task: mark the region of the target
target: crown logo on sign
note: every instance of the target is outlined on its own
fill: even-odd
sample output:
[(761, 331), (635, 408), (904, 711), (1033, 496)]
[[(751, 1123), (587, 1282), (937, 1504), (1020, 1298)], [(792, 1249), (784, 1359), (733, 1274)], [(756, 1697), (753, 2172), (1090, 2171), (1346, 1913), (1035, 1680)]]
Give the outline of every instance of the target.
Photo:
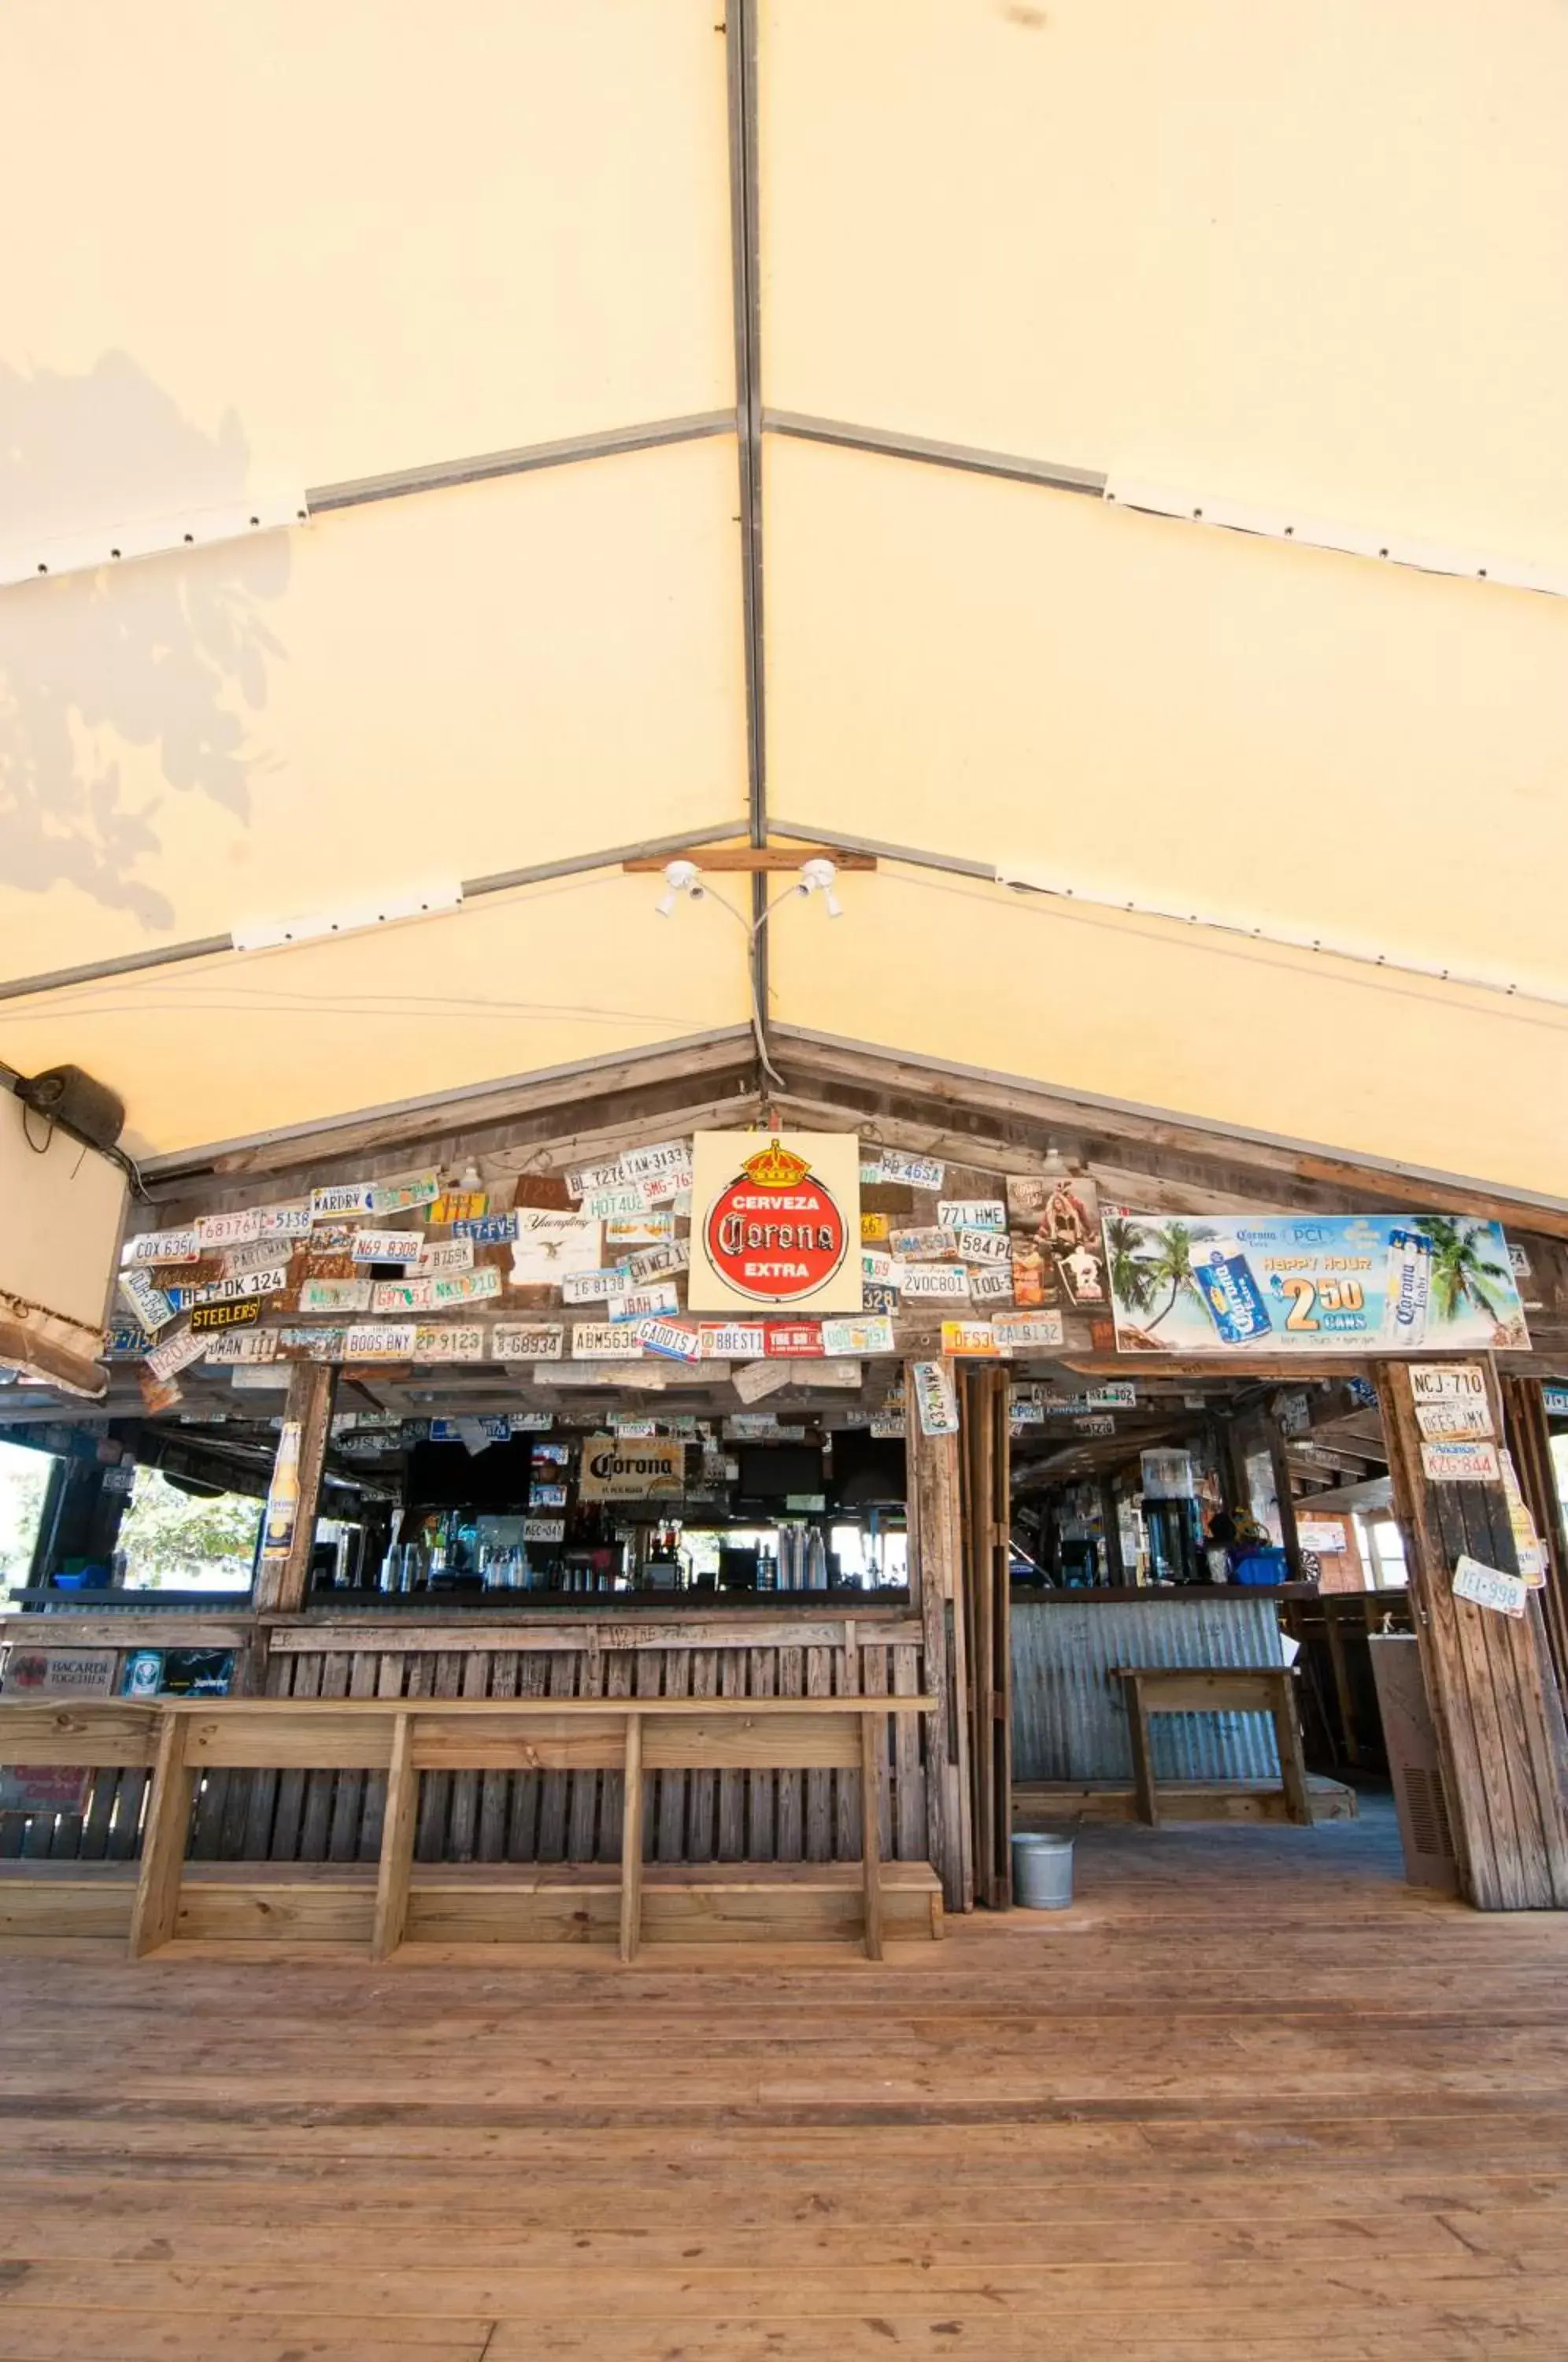
[(767, 1149), (743, 1162), (741, 1170), (756, 1187), (770, 1189), (795, 1188), (812, 1172), (809, 1161), (783, 1148), (776, 1137)]

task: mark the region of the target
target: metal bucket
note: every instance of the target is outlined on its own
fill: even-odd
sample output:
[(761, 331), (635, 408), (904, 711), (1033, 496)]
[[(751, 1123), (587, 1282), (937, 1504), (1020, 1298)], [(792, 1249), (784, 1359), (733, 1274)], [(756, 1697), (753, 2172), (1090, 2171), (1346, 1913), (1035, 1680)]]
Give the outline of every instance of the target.
[(1013, 1900), (1021, 1908), (1046, 1910), (1067, 1908), (1073, 1901), (1073, 1838), (1056, 1834), (1020, 1833), (1011, 1838)]

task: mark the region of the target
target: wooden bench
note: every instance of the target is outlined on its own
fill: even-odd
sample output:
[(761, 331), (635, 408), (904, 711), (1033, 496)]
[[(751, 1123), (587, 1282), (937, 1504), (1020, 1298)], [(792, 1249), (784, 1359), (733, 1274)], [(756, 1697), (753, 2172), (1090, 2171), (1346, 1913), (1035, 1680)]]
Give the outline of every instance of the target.
[[(180, 1925), (186, 1849), (197, 1780), (218, 1769), (384, 1772), (388, 1783), (370, 1930), (370, 1957), (381, 1960), (398, 1948), (409, 1927), (418, 1783), (422, 1772), (610, 1770), (626, 1781), (617, 1912), (621, 1959), (635, 1960), (643, 1932), (645, 1776), (660, 1771), (852, 1770), (861, 1776), (861, 1927), (867, 1956), (881, 1958), (885, 1904), (878, 1822), (888, 1716), (933, 1711), (933, 1697), (902, 1695), (810, 1700), (646, 1699), (531, 1701), (253, 1700), (67, 1705), (0, 1702), (0, 1762), (76, 1767), (150, 1766), (154, 1772), (129, 1931), (130, 1956), (137, 1959), (173, 1940)], [(505, 1884), (505, 1872), (488, 1870), (481, 1882), (492, 1892)], [(538, 1884), (538, 1872), (519, 1865), (519, 1888)], [(308, 1881), (315, 1893), (333, 1884), (330, 1873)]]
[(1110, 1669), (1126, 1691), (1138, 1816), (1150, 1827), (1160, 1824), (1149, 1727), (1152, 1715), (1179, 1713), (1264, 1713), (1272, 1716), (1277, 1741), (1286, 1818), (1293, 1823), (1311, 1827), (1313, 1818), (1293, 1693), (1294, 1671), (1282, 1665), (1203, 1668), (1118, 1666)]

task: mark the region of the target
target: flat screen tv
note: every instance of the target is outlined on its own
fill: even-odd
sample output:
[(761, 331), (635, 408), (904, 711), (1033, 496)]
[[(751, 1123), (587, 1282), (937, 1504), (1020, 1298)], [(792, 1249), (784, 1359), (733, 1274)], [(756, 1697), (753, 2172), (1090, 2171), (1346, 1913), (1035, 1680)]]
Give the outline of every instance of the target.
[(782, 1503), (788, 1497), (819, 1496), (824, 1490), (823, 1458), (821, 1445), (788, 1444), (743, 1444), (738, 1451), (739, 1472), (737, 1496), (745, 1501)]

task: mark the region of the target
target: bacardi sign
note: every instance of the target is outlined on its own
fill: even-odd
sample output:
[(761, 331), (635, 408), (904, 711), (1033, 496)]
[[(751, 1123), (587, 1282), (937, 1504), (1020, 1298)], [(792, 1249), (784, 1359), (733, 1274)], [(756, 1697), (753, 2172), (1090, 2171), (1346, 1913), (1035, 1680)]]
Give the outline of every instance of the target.
[(689, 1308), (696, 1311), (723, 1311), (745, 1308), (841, 1311), (861, 1309), (857, 1140), (850, 1134), (699, 1133), (694, 1142)]

